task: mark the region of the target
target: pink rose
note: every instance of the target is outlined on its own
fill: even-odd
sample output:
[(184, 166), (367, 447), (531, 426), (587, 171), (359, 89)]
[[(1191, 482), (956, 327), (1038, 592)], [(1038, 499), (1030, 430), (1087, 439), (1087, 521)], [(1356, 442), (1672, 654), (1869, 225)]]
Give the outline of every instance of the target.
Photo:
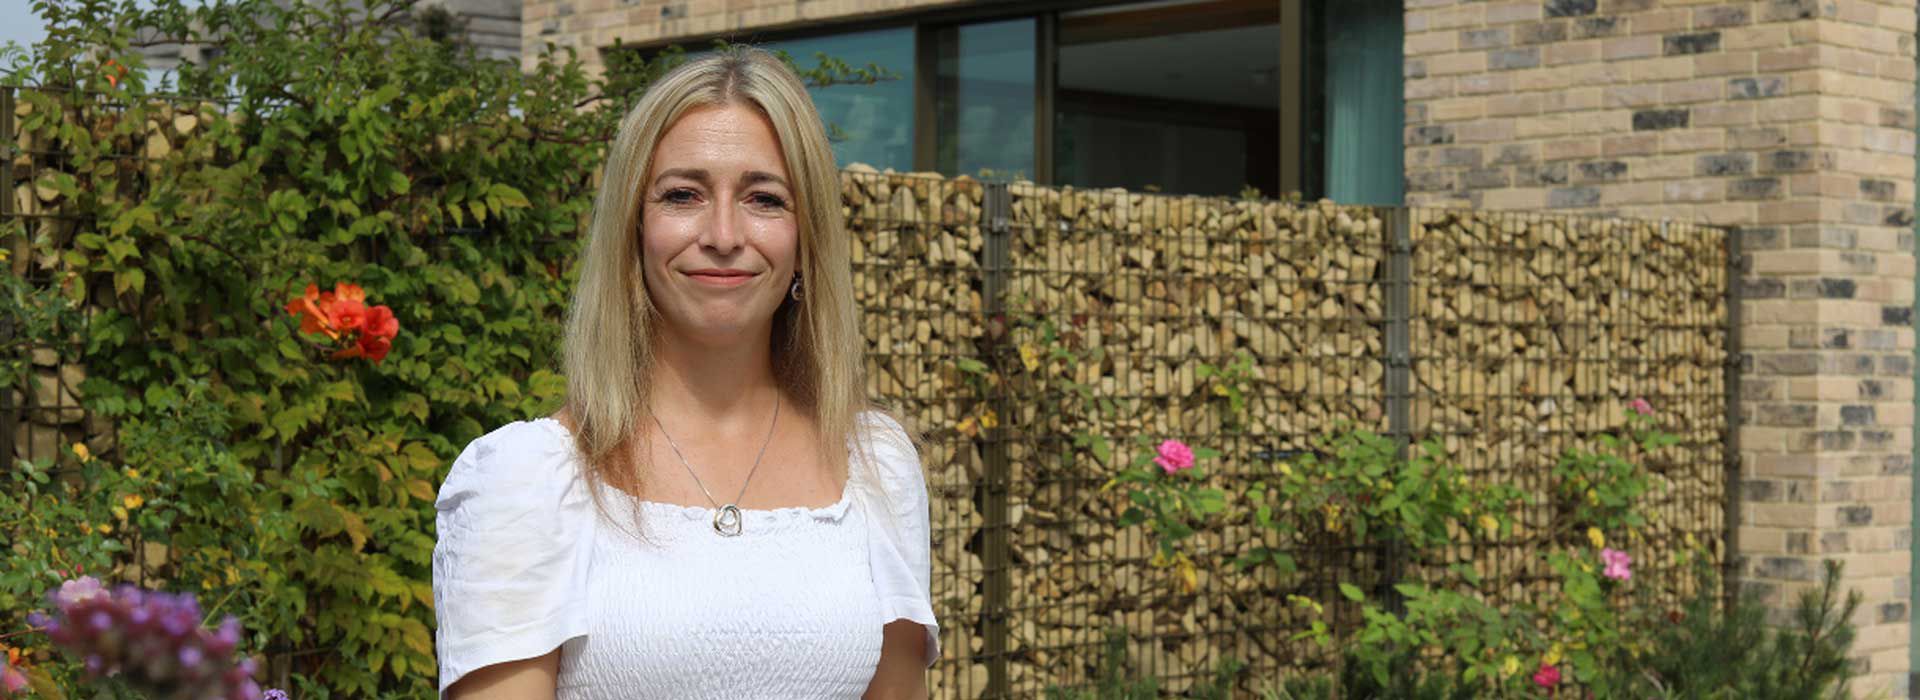
[(1622, 551), (1607, 548), (1602, 550), (1601, 557), (1605, 565), (1603, 575), (1609, 578), (1622, 581), (1630, 580), (1632, 575), (1629, 567), (1632, 562), (1632, 556)]
[(25, 675), (18, 670), (5, 663), (4, 657), (0, 657), (0, 691), (0, 695), (7, 695), (19, 693), (27, 688), (29, 682)]
[(1158, 455), (1153, 462), (1161, 467), (1166, 474), (1172, 474), (1190, 468), (1194, 465), (1194, 456), (1190, 448), (1185, 444), (1176, 440), (1166, 440), (1158, 447)]
[(1630, 404), (1630, 409), (1639, 415), (1646, 416), (1652, 415), (1654, 411), (1650, 403), (1645, 398), (1636, 398)]
[(57, 602), (62, 606), (69, 607), (80, 602), (103, 596), (105, 592), (100, 582), (89, 575), (81, 577), (64, 582), (56, 595)]
[(1534, 682), (1541, 687), (1546, 688), (1551, 688), (1556, 685), (1561, 679), (1561, 674), (1557, 667), (1543, 663), (1536, 672), (1533, 677)]

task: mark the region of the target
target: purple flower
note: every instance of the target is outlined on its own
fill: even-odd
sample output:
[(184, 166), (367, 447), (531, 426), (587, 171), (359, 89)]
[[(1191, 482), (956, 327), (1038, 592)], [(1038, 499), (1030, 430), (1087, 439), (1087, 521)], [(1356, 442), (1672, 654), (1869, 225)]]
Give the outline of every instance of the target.
[(284, 690), (277, 689), (270, 689), (266, 691), (263, 700), (289, 700), (289, 696)]
[(1632, 557), (1628, 554), (1622, 551), (1607, 548), (1602, 550), (1601, 557), (1605, 565), (1603, 575), (1608, 578), (1623, 581), (1631, 580), (1632, 574), (1630, 568)]
[(132, 586), (118, 586), (109, 594), (95, 580), (84, 579), (66, 582), (48, 598), (55, 606), (52, 616), (36, 613), (29, 622), (44, 631), (52, 642), (83, 662), (85, 670), (92, 676), (118, 676), (147, 696), (223, 698), (229, 700), (258, 700), (261, 691), (253, 679), (255, 663), (235, 653), (244, 633), (236, 619), (229, 615), (217, 629), (205, 629), (199, 623), (203, 616), (196, 597), (143, 590)]
[(178, 658), (180, 666), (184, 669), (197, 669), (204, 660), (205, 656), (204, 652), (197, 646), (188, 645), (180, 648), (178, 652)]

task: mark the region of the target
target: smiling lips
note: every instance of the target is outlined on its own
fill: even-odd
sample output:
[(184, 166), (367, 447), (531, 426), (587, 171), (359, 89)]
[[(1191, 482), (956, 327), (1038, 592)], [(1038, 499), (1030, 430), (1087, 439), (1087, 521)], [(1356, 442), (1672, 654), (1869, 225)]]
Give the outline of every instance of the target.
[(683, 273), (692, 279), (705, 285), (717, 287), (735, 287), (744, 284), (758, 274), (744, 270), (713, 268), (687, 271)]

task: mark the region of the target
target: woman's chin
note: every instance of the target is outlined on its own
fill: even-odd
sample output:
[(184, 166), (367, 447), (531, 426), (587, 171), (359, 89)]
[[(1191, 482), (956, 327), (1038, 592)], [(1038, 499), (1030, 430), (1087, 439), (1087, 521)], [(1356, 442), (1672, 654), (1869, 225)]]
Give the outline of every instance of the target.
[(757, 335), (771, 331), (771, 317), (757, 323), (732, 314), (717, 314), (701, 318), (691, 319), (685, 323), (676, 323), (672, 332), (695, 344), (706, 346), (723, 346), (747, 341)]

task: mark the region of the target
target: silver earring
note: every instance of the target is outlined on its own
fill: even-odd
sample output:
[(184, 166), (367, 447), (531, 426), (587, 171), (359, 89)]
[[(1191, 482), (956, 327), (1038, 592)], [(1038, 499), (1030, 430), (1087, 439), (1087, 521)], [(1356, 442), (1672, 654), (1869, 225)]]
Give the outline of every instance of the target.
[(801, 301), (803, 296), (802, 291), (802, 284), (800, 276), (797, 272), (790, 288), (790, 298), (796, 302)]

